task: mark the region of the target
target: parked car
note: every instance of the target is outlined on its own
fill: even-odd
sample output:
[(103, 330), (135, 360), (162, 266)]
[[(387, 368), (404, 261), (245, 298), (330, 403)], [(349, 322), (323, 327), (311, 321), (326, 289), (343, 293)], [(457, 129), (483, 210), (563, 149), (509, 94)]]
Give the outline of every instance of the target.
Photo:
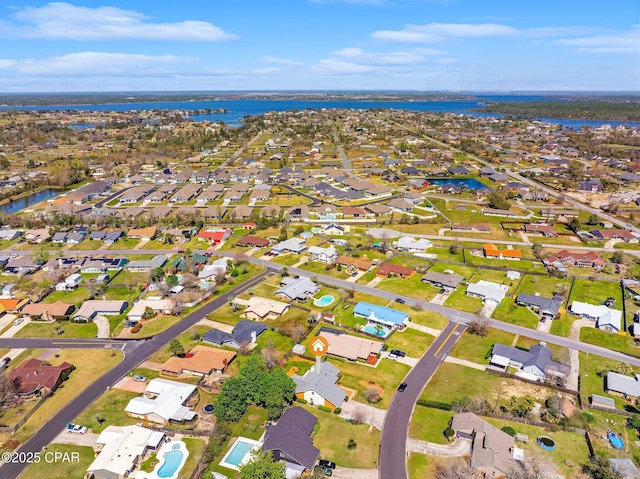
[(321, 472), (326, 476), (331, 477), (333, 472), (333, 471), (331, 468), (319, 465), (316, 465), (314, 469)]
[(139, 375), (134, 375), (133, 378), (134, 381), (139, 382), (146, 382), (147, 378), (145, 376)]
[(408, 385), (406, 382), (404, 382), (400, 384), (397, 389), (400, 392), (404, 392)]
[(11, 360), (11, 358), (9, 357), (4, 357), (2, 361), (4, 365), (7, 365)]
[(336, 465), (334, 462), (328, 460), (320, 459), (318, 465), (332, 469), (335, 469)]
[(395, 302), (402, 304), (405, 304), (405, 300), (401, 298), (397, 297), (399, 298), (395, 298)]
[(394, 355), (397, 357), (405, 357), (406, 355), (407, 354), (403, 351), (395, 349), (394, 349), (390, 351), (390, 355)]
[(19, 318), (15, 320), (14, 320), (13, 324), (15, 325), (13, 326), (17, 326), (21, 324), (24, 320), (24, 318)]
[(84, 426), (77, 424), (67, 423), (66, 426), (68, 432), (73, 433), (84, 434), (87, 432), (87, 428)]

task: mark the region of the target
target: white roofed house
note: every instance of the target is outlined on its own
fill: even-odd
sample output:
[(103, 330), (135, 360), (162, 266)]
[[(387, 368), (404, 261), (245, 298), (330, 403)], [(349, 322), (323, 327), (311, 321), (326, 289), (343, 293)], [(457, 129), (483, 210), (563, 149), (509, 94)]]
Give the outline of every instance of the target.
[(176, 423), (180, 423), (193, 420), (196, 415), (195, 411), (184, 405), (193, 395), (198, 388), (194, 385), (159, 378), (155, 378), (150, 381), (143, 396), (131, 399), (125, 408), (125, 410), (129, 416), (165, 425), (171, 422)]
[(411, 237), (404, 236), (399, 238), (398, 240), (393, 243), (393, 245), (398, 251), (402, 251), (416, 253), (423, 253), (429, 248), (433, 247), (433, 243), (427, 239), (421, 238), (417, 240)]
[(279, 297), (293, 301), (299, 301), (303, 302), (318, 292), (320, 288), (317, 284), (306, 278), (299, 278), (283, 277), (280, 283), (281, 287), (273, 293), (278, 297)]
[(490, 364), (495, 367), (506, 369), (510, 366), (519, 369), (519, 374), (531, 379), (540, 380), (544, 380), (550, 377), (562, 378), (569, 374), (571, 368), (567, 365), (553, 360), (553, 352), (543, 343), (531, 347), (528, 352), (513, 347), (497, 344), (493, 346)]
[(318, 246), (310, 246), (307, 251), (310, 256), (312, 261), (316, 261), (328, 264), (333, 264), (337, 259), (339, 255), (336, 249), (332, 246), (325, 248)]
[(499, 304), (504, 298), (508, 289), (508, 286), (484, 280), (481, 280), (476, 283), (470, 283), (467, 288), (466, 295), (482, 299), (485, 303), (492, 302)]
[(570, 310), (572, 314), (588, 319), (596, 321), (596, 327), (599, 329), (609, 333), (619, 333), (622, 329), (622, 311), (618, 310), (612, 309), (604, 305), (596, 305), (575, 301), (574, 300), (570, 306)]
[(296, 388), (295, 393), (297, 398), (304, 399), (311, 405), (322, 406), (328, 407), (334, 409), (342, 406), (346, 396), (345, 392), (336, 384), (339, 378), (340, 372), (334, 365), (329, 362), (320, 362), (311, 367), (304, 376), (294, 375), (291, 377), (296, 384)]
[(90, 321), (97, 315), (114, 315), (121, 314), (127, 308), (127, 302), (119, 300), (89, 300), (84, 302), (72, 318), (75, 321)]
[(299, 254), (307, 249), (305, 239), (293, 237), (279, 243), (273, 246), (271, 252), (275, 254), (290, 253), (294, 253)]
[(149, 297), (135, 303), (131, 309), (127, 314), (127, 319), (130, 321), (136, 322), (144, 319), (145, 311), (149, 308), (155, 313), (164, 314), (168, 315), (172, 314), (176, 303), (171, 299), (156, 297)]
[(252, 296), (247, 302), (246, 308), (242, 313), (245, 318), (257, 320), (276, 319), (288, 311), (290, 304), (256, 296)]

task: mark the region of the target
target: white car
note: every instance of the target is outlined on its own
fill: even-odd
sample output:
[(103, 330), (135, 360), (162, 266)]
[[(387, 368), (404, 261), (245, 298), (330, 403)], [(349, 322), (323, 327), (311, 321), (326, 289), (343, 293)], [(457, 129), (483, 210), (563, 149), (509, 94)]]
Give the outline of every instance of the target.
[(83, 434), (87, 432), (87, 428), (84, 426), (77, 424), (67, 424), (67, 431), (71, 433), (74, 433)]

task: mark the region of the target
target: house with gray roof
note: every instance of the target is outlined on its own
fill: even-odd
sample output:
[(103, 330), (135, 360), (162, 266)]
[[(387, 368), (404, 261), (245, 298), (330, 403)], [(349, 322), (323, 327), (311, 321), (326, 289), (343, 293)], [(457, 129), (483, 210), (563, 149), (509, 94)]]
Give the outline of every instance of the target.
[(485, 303), (489, 302), (493, 302), (499, 305), (506, 295), (508, 287), (504, 285), (484, 280), (481, 280), (476, 283), (470, 283), (467, 288), (466, 295), (482, 299)]
[(611, 371), (607, 373), (605, 389), (610, 394), (622, 396), (629, 399), (632, 398), (636, 398), (640, 396), (640, 373), (633, 376), (628, 376)]
[(276, 296), (293, 301), (306, 301), (311, 296), (317, 293), (320, 289), (319, 285), (306, 278), (300, 278), (284, 277), (281, 281), (281, 287), (274, 292)]
[(286, 410), (276, 424), (267, 428), (262, 449), (263, 453), (272, 452), (275, 461), (285, 461), (287, 477), (294, 477), (301, 475), (305, 470), (312, 471), (319, 455), (319, 449), (314, 446), (310, 436), (317, 423), (317, 417), (300, 407), (294, 407)]
[(152, 271), (157, 268), (161, 268), (168, 260), (167, 256), (163, 255), (155, 255), (152, 259), (148, 260), (135, 260), (128, 263), (127, 268), (129, 271), (136, 272), (148, 272)]
[(271, 251), (275, 254), (288, 253), (294, 253), (299, 254), (306, 250), (305, 239), (293, 237), (279, 243), (273, 246)]
[(524, 351), (520, 349), (496, 343), (493, 347), (490, 365), (503, 369), (510, 367), (515, 367), (524, 375), (533, 379), (540, 380), (544, 380), (551, 376), (558, 378), (562, 378), (569, 374), (570, 368), (568, 365), (552, 360), (553, 353), (544, 343), (532, 346), (529, 351)]
[(434, 272), (429, 271), (421, 277), (421, 281), (424, 283), (429, 283), (437, 287), (444, 288), (454, 289), (462, 282), (464, 278), (460, 275), (456, 274), (450, 274)]
[(547, 319), (554, 319), (558, 317), (558, 313), (563, 301), (563, 296), (556, 295), (552, 298), (546, 298), (537, 294), (519, 293), (516, 299), (516, 303), (528, 307), (538, 314), (542, 320)]
[(251, 344), (255, 343), (258, 337), (268, 329), (264, 324), (249, 320), (240, 320), (235, 326), (232, 333), (225, 332), (217, 329), (213, 329), (204, 334), (201, 339), (206, 342), (215, 346), (228, 346), (236, 349), (240, 348), (243, 344)]
[(640, 471), (631, 459), (627, 458), (610, 458), (609, 461), (612, 471), (616, 474), (615, 478), (626, 479), (640, 479)]
[(302, 376), (296, 375), (290, 376), (296, 384), (295, 395), (301, 399), (305, 399), (310, 405), (324, 406), (333, 409), (340, 407), (344, 401), (346, 394), (336, 383), (338, 380), (340, 372), (334, 365), (328, 362), (322, 362), (311, 367), (309, 371)]

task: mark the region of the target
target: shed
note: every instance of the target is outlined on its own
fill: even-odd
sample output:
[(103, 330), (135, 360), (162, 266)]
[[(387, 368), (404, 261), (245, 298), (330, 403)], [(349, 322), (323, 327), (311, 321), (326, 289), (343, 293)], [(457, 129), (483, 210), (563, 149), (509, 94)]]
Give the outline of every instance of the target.
[(527, 434), (517, 433), (515, 436), (515, 441), (521, 443), (527, 443), (528, 441), (528, 436)]
[(304, 345), (300, 344), (297, 344), (293, 346), (292, 350), (294, 354), (303, 355), (305, 354), (306, 349)]
[(595, 407), (605, 408), (610, 409), (616, 409), (615, 402), (613, 398), (593, 394), (591, 398), (591, 405)]

